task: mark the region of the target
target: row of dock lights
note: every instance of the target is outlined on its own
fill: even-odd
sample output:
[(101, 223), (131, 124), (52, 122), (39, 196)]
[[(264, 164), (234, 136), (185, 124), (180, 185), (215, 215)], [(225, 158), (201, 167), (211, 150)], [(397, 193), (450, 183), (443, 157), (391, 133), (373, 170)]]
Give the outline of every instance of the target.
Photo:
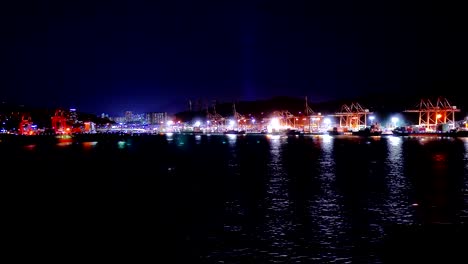
[[(280, 126), (280, 122), (278, 118), (272, 118), (270, 121), (270, 126), (274, 128), (279, 128)], [(323, 119), (323, 124), (328, 127), (332, 124), (332, 120), (330, 118), (326, 117), (324, 118)], [(396, 128), (399, 121), (399, 118), (397, 117), (392, 117), (391, 120), (391, 124)], [(238, 120), (238, 121), (230, 119), (228, 125), (233, 128), (236, 124), (237, 123), (239, 123), (243, 120)], [(193, 124), (194, 126), (195, 127), (199, 127), (202, 125), (201, 121), (197, 121)], [(175, 122), (171, 120), (167, 121), (167, 126), (171, 126), (175, 124)], [(374, 116), (369, 116), (369, 120), (370, 120), (372, 124), (376, 119), (376, 117)], [(320, 121), (321, 118), (317, 117), (314, 117), (310, 119), (315, 122)], [(251, 120), (250, 120), (252, 124), (256, 124), (256, 120), (252, 118)], [(208, 119), (206, 122), (207, 126), (211, 123)], [(247, 119), (242, 121), (247, 122)], [(439, 116), (436, 118), (440, 118)]]
[[(328, 118), (324, 118), (324, 123), (326, 123), (330, 124), (331, 122), (332, 121)], [(314, 117), (310, 119), (314, 120), (312, 121), (317, 121), (321, 119), (318, 117)], [(398, 118), (397, 117), (393, 117), (392, 120), (392, 122), (398, 122)], [(375, 120), (375, 116), (370, 116), (369, 119), (370, 121), (374, 121)], [(174, 123), (174, 121), (170, 121), (167, 121), (168, 126), (169, 125), (173, 125)], [(196, 121), (195, 124), (196, 126), (200, 126), (201, 125), (200, 121)], [(230, 124), (235, 124), (235, 120), (230, 120)], [(252, 118), (250, 122), (255, 123), (256, 121), (256, 120)], [(437, 118), (439, 118), (442, 116), (439, 114), (438, 113)], [(207, 120), (207, 124), (210, 124), (210, 122), (211, 121)], [(238, 120), (239, 123), (242, 120)], [(301, 120), (306, 120), (305, 118)], [(298, 118), (295, 119), (298, 120)], [(245, 119), (244, 122), (246, 121)]]

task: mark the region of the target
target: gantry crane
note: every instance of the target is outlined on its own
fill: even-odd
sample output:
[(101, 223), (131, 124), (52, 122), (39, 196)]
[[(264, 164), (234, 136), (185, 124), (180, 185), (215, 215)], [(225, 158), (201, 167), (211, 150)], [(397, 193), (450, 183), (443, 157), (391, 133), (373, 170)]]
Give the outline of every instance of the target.
[(210, 127), (214, 127), (214, 128), (218, 129), (225, 126), (225, 122), (226, 122), (225, 118), (216, 112), (216, 106), (214, 103), (213, 108), (213, 113), (210, 113), (209, 110), (208, 106), (206, 115), (207, 121), (208, 122)]
[(239, 129), (244, 130), (246, 126), (246, 120), (245, 116), (236, 111), (236, 107), (234, 102), (232, 107), (233, 111), (233, 118), (235, 123)]
[(348, 129), (353, 130), (357, 130), (362, 129), (367, 127), (367, 115), (373, 114), (368, 109), (364, 109), (359, 103), (354, 102), (349, 106), (345, 104), (341, 107), (341, 111), (334, 114), (334, 116), (340, 117), (340, 128)]
[(274, 111), (272, 114), (271, 119), (275, 118), (278, 119), (280, 126), (288, 128), (295, 128), (296, 126), (296, 122), (297, 116), (296, 118), (293, 114), (286, 110), (281, 110), (283, 111)]
[(323, 117), (320, 112), (316, 114), (309, 106), (308, 103), (307, 95), (305, 98), (305, 110), (304, 114), (305, 114), (309, 132), (315, 132), (319, 130), (321, 121)]
[(32, 127), (33, 123), (29, 114), (22, 114), (21, 117), (18, 130), (20, 135), (31, 135), (34, 133), (32, 129)]
[(451, 129), (455, 129), (455, 112), (461, 112), (456, 106), (452, 106), (446, 98), (442, 97), (438, 97), (435, 105), (428, 99), (421, 99), (419, 103), (416, 105), (416, 109), (406, 110), (403, 112), (408, 112), (419, 113), (419, 120), (418, 125), (428, 130), (436, 130), (439, 124), (447, 124)]
[(61, 109), (57, 109), (55, 112), (54, 116), (51, 117), (51, 125), (56, 134), (66, 134), (71, 133), (71, 127), (68, 123), (68, 119), (67, 119), (65, 111)]

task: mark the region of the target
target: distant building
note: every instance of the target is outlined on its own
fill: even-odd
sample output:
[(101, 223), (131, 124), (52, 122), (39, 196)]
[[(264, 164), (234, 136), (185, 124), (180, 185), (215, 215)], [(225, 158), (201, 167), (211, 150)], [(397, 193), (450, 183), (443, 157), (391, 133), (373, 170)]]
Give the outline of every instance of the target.
[(84, 122), (84, 126), (83, 131), (86, 133), (94, 133), (96, 132), (95, 123), (93, 122)]
[(126, 121), (125, 122), (125, 117), (116, 117), (112, 119), (114, 120), (112, 121), (115, 121), (117, 123), (125, 123)]
[(146, 123), (151, 124), (165, 124), (167, 121), (167, 113), (165, 112), (152, 112), (150, 113), (146, 113), (145, 118)]
[(133, 115), (132, 111), (126, 111), (125, 114), (125, 122), (132, 122), (133, 120)]
[(69, 108), (69, 119), (70, 123), (74, 124), (77, 123), (78, 119), (78, 117), (77, 110), (75, 108), (71, 108), (70, 110)]
[(141, 123), (145, 122), (146, 118), (145, 119), (145, 114), (134, 114), (132, 120), (133, 122), (137, 123)]

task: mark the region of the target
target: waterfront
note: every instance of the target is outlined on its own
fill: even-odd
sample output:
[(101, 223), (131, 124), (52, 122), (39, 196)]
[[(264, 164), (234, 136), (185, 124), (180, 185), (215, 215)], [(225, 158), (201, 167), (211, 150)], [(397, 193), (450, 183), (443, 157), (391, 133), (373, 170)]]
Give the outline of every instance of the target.
[(423, 251), (426, 257), (441, 253), (444, 245), (466, 246), (466, 238), (459, 240), (451, 228), (466, 225), (468, 221), (468, 139), (428, 137), (414, 138), (395, 137), (311, 136), (223, 135), (191, 135), (169, 134), (151, 136), (102, 138), (98, 141), (77, 142), (69, 141), (60, 142), (42, 141), (19, 144), (0, 143), (0, 155), (8, 194), (7, 218), (13, 227), (12, 243), (35, 249), (40, 256), (67, 254), (91, 256), (92, 251), (104, 259), (119, 258), (161, 260), (162, 256), (169, 257), (169, 262), (196, 263), (378, 263), (387, 259), (388, 244), (399, 246), (401, 251), (392, 251), (393, 257), (407, 260), (406, 253), (417, 251), (414, 245), (404, 235), (388, 243), (397, 228), (415, 228), (435, 224), (446, 226), (444, 239), (428, 236)]

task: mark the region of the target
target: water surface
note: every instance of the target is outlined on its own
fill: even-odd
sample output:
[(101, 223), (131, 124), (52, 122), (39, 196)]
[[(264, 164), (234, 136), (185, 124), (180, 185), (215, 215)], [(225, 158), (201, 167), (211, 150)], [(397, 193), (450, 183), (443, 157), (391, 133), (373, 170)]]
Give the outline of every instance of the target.
[(8, 216), (14, 244), (37, 247), (40, 255), (68, 252), (99, 253), (102, 257), (161, 260), (164, 255), (174, 262), (197, 263), (380, 263), (387, 260), (388, 241), (396, 227), (418, 227), (435, 224), (458, 226), (468, 222), (468, 140), (452, 138), (418, 138), (384, 137), (368, 138), (337, 136), (301, 136), (189, 135), (170, 134), (158, 136), (113, 138), (81, 142), (61, 142), (41, 141), (25, 144), (0, 143), (4, 189), (12, 194), (6, 198)]

